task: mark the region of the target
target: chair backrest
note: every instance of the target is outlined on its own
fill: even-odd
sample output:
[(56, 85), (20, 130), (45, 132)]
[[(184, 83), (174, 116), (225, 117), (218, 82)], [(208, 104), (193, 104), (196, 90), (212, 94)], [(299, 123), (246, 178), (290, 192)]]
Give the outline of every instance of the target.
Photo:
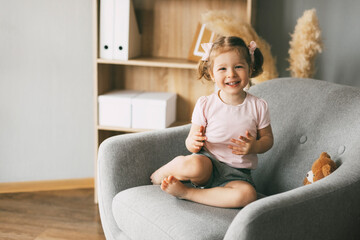
[(273, 148), (264, 154), (259, 154), (259, 167), (252, 173), (259, 192), (270, 195), (286, 191), (303, 185), (303, 180), (315, 160), (320, 156), (321, 152), (327, 152), (339, 167), (330, 177), (334, 174), (353, 174), (352, 178), (360, 175), (360, 88), (341, 85), (319, 80), (309, 79), (281, 78), (267, 81), (251, 87), (249, 92), (267, 101), (269, 105), (272, 127), (275, 141)]

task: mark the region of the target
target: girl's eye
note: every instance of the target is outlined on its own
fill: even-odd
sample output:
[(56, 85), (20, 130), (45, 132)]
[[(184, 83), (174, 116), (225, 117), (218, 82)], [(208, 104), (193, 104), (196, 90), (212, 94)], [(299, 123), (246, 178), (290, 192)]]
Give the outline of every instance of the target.
[(238, 66), (236, 66), (235, 69), (240, 69), (244, 67), (240, 65)]
[(222, 71), (226, 70), (227, 69), (223, 67), (224, 68), (220, 68), (217, 70)]

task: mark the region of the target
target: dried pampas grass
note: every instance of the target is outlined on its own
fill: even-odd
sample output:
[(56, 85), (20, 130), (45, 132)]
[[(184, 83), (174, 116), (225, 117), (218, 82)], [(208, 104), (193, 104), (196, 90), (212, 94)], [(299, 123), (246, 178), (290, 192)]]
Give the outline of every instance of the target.
[(251, 25), (240, 19), (232, 15), (225, 11), (210, 11), (203, 14), (202, 17), (202, 23), (206, 24), (206, 27), (217, 34), (224, 36), (236, 36), (241, 38), (248, 44), (252, 41), (256, 42), (258, 47), (261, 51), (263, 55), (264, 59), (263, 69), (263, 73), (257, 77), (252, 79), (252, 82), (255, 84), (263, 82), (267, 80), (272, 79), (278, 77), (276, 66), (276, 62), (271, 53), (271, 48), (269, 44), (263, 39), (259, 37)]
[(289, 69), (292, 77), (307, 78), (312, 78), (315, 72), (315, 61), (317, 54), (322, 52), (323, 46), (321, 35), (321, 31), (319, 27), (318, 20), (315, 9), (311, 9), (304, 12), (303, 16), (299, 18), (293, 34), (291, 35), (292, 39), (290, 42), (290, 46), (289, 53), (290, 56), (288, 60), (290, 64)]

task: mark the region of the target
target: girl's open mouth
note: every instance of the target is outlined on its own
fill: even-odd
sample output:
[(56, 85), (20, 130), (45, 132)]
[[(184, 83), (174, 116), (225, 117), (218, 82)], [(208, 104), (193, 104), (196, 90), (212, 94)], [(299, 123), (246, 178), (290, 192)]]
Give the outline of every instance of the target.
[(232, 87), (236, 86), (241, 83), (239, 82), (241, 81), (233, 81), (235, 82), (231, 82), (225, 83), (225, 84)]

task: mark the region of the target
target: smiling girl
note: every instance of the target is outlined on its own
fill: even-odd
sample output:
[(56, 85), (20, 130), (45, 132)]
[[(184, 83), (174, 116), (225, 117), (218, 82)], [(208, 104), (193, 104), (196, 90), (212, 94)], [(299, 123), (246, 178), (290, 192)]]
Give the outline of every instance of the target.
[[(180, 198), (212, 206), (232, 208), (242, 207), (256, 200), (257, 196), (255, 186), (251, 176), (251, 171), (257, 167), (258, 160), (257, 154), (267, 152), (273, 145), (273, 136), (271, 128), (268, 106), (265, 100), (256, 97), (243, 90), (249, 83), (251, 77), (255, 77), (262, 73), (263, 57), (255, 42), (251, 42), (248, 47), (240, 37), (220, 37), (213, 43), (204, 44), (205, 54), (199, 65), (199, 75), (207, 80), (216, 82), (219, 91), (213, 94), (199, 98), (193, 112), (191, 129), (185, 143), (188, 150), (194, 154), (183, 156), (179, 156), (160, 168), (151, 175), (152, 184), (160, 184), (163, 191)], [(190, 181), (194, 187), (185, 186), (182, 181)]]

